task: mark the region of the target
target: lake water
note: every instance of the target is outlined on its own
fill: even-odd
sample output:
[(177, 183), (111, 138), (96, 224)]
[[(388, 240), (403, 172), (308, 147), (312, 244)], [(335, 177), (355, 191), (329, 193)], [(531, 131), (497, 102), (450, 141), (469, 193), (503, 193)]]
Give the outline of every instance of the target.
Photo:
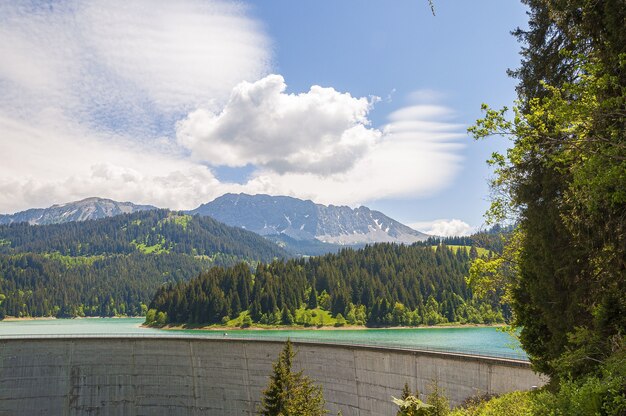
[(172, 336), (183, 335), (219, 338), (282, 340), (289, 338), (295, 340), (344, 343), (456, 352), (508, 358), (527, 359), (517, 340), (509, 335), (491, 327), (472, 327), (450, 328), (445, 327), (398, 329), (325, 330), (319, 329), (287, 330), (239, 330), (217, 331), (182, 330), (162, 330), (139, 327), (144, 320), (140, 318), (95, 318), (91, 319), (61, 319), (0, 322), (0, 337), (32, 336), (85, 335), (129, 335)]

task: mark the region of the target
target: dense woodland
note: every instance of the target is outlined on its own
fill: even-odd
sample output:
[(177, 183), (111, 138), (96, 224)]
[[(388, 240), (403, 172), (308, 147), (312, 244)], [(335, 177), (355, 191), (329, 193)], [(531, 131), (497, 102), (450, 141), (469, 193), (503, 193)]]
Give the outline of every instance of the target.
[(268, 243), (265, 239), (254, 233), (218, 222), (209, 217), (191, 216), (165, 210), (152, 210), (117, 216), (94, 221), (74, 222), (41, 226), (34, 226), (24, 223), (0, 226), (0, 253), (6, 254), (30, 252), (39, 253), (58, 253), (68, 256), (90, 256), (107, 254), (154, 253), (179, 253), (211, 256), (217, 253), (255, 260), (267, 261), (277, 257), (283, 257), (287, 254), (274, 244)]
[(434, 247), (422, 245), (410, 246), (382, 243), (371, 245), (359, 250), (343, 249), (338, 253), (307, 259), (296, 259), (258, 264), (253, 274), (245, 263), (229, 268), (216, 267), (187, 282), (182, 282), (161, 287), (150, 304), (151, 314), (149, 322), (160, 314), (158, 324), (171, 323), (206, 324), (221, 323), (244, 312), (250, 323), (311, 325), (318, 323), (305, 311), (326, 310), (342, 322), (374, 326), (436, 324), (450, 322), (491, 323), (504, 321), (498, 296), (479, 302), (473, 299), (472, 294), (465, 281), (469, 268), (471, 256), (478, 256), (477, 251), (465, 247), (452, 249), (444, 245)]
[(251, 265), (287, 255), (278, 246), (253, 233), (225, 225), (206, 217), (193, 217), (164, 210), (158, 210), (118, 216), (99, 220), (40, 226), (14, 224), (0, 227), (0, 316), (55, 316), (59, 317), (90, 316), (140, 315), (158, 287), (166, 283), (186, 280), (215, 265), (228, 266), (243, 262)]

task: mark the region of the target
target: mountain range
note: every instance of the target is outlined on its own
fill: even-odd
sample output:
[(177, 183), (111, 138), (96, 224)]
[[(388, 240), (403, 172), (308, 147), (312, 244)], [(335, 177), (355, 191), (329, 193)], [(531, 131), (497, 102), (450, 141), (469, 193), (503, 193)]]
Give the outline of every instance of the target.
[(34, 225), (41, 225), (54, 224), (78, 221), (92, 220), (110, 217), (122, 214), (128, 214), (140, 211), (153, 210), (158, 208), (148, 205), (137, 205), (130, 202), (119, 202), (108, 199), (92, 197), (78, 201), (62, 204), (52, 206), (48, 208), (36, 208), (23, 211), (10, 215), (0, 215), (0, 224), (7, 224), (24, 222)]
[(210, 202), (202, 205), (188, 213), (209, 216), (228, 225), (241, 227), (264, 236), (279, 235), (283, 234), (295, 240), (317, 240), (325, 243), (348, 245), (382, 242), (411, 243), (427, 239), (428, 235), (412, 229), (378, 211), (371, 210), (364, 206), (353, 209), (349, 207), (317, 204), (309, 200), (303, 200), (286, 196), (235, 194), (226, 194)]
[[(209, 216), (223, 223), (259, 234), (281, 246), (293, 254), (302, 255), (317, 255), (336, 251), (345, 246), (361, 246), (376, 242), (412, 243), (428, 239), (428, 235), (415, 230), (379, 212), (363, 206), (353, 209), (346, 206), (324, 205), (287, 196), (251, 195), (243, 194), (226, 194), (187, 212), (192, 215)], [(43, 225), (100, 219), (117, 215), (157, 209), (155, 206), (134, 204), (95, 197), (45, 208), (30, 209), (10, 215), (0, 215), (0, 224), (7, 224), (24, 222), (34, 225)]]

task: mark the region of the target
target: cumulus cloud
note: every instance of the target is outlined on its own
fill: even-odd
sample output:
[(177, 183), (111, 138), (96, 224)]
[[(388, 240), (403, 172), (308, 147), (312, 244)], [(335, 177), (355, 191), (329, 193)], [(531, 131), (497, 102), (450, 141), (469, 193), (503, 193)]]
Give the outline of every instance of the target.
[(252, 164), (279, 174), (292, 173), (312, 173), (323, 177), (347, 171), (368, 152), (380, 137), (381, 131), (369, 127), (368, 112), (371, 104), (366, 98), (354, 98), (348, 93), (340, 93), (333, 89), (313, 85), (307, 93), (295, 94), (284, 93), (287, 87), (281, 75), (270, 75), (254, 83), (243, 82), (235, 87), (226, 106), (218, 113), (203, 109), (194, 112), (178, 125), (177, 134), (179, 143), (191, 150), (194, 157), (211, 164), (238, 167)]
[(472, 234), (475, 230), (473, 227), (461, 220), (457, 219), (438, 219), (438, 220), (419, 222), (408, 224), (411, 228), (431, 235), (447, 237), (448, 236), (466, 236)]
[(453, 112), (444, 106), (429, 104), (416, 104), (401, 108), (389, 115), (389, 123), (379, 129), (371, 127), (368, 117), (372, 102), (365, 98), (356, 98), (327, 87), (313, 86), (307, 93), (287, 94), (284, 79), (278, 75), (272, 75), (253, 83), (244, 82), (236, 86), (226, 107), (219, 113), (201, 109), (194, 112), (177, 126), (178, 142), (192, 151), (195, 158), (211, 165), (241, 166), (256, 165), (258, 169), (244, 186), (246, 192), (290, 195), (326, 203), (355, 205), (369, 201), (393, 197), (403, 198), (421, 196), (435, 192), (450, 183), (461, 163), (459, 138), (464, 136), (461, 126), (450, 121), (454, 116)]

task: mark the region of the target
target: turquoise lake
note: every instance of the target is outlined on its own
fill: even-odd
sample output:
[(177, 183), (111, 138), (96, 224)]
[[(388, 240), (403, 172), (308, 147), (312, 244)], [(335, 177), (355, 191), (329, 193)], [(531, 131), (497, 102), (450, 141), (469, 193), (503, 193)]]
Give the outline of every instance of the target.
[(289, 337), (293, 340), (328, 342), (431, 350), (455, 352), (519, 359), (527, 359), (517, 340), (493, 327), (472, 327), (450, 328), (445, 327), (393, 329), (324, 330), (320, 329), (286, 330), (239, 330), (217, 331), (183, 330), (165, 330), (141, 328), (142, 318), (94, 318), (92, 319), (60, 319), (0, 322), (0, 337), (30, 336), (95, 335), (130, 335), (139, 336), (143, 335), (168, 337), (178, 335), (223, 338), (278, 340), (285, 340)]

